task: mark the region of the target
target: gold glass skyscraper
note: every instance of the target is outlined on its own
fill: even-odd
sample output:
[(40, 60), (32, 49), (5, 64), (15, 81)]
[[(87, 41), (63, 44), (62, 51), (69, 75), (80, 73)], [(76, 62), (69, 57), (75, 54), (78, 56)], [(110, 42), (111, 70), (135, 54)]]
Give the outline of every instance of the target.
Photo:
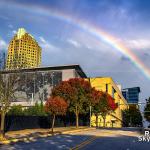
[(41, 63), (41, 49), (37, 42), (36, 41), (33, 37), (33, 36), (26, 32), (27, 31), (23, 28), (19, 28), (18, 31), (10, 42), (8, 49), (7, 60), (6, 65), (6, 69), (9, 70), (16, 69), (27, 68), (31, 68), (38, 67)]

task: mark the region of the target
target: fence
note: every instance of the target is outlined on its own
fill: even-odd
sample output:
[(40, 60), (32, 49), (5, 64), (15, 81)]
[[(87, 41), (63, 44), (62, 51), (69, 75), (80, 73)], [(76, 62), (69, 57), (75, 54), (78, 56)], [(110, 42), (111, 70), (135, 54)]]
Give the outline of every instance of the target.
[[(13, 131), (27, 129), (44, 128), (50, 128), (51, 126), (52, 121), (52, 117), (50, 116), (6, 116), (5, 121), (5, 132), (9, 131)], [(55, 127), (62, 127), (71, 126), (75, 126), (76, 122), (75, 123), (75, 118), (74, 114), (70, 114), (66, 116), (56, 116), (55, 125)], [(80, 115), (79, 120), (79, 125), (82, 126), (88, 126), (89, 124), (89, 115)]]

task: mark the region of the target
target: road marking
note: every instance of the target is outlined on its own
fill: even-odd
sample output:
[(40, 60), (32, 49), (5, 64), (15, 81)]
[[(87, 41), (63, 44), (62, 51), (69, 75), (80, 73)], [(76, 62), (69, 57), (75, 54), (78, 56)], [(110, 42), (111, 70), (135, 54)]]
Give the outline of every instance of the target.
[[(102, 132), (95, 136), (94, 135), (89, 139), (88, 139), (83, 142), (79, 144), (74, 147), (70, 148), (70, 150), (78, 150), (82, 148), (91, 143), (98, 138), (107, 136), (111, 136), (112, 134), (113, 137), (121, 135), (124, 135), (122, 136), (126, 135), (127, 133), (125, 135), (124, 131), (123, 133), (121, 132), (120, 134), (116, 134), (116, 132), (104, 131), (102, 131)], [(128, 148), (127, 150), (129, 150)]]
[(69, 149), (71, 150), (78, 150), (89, 144), (98, 138), (99, 137), (95, 137), (95, 136), (79, 144), (72, 148)]

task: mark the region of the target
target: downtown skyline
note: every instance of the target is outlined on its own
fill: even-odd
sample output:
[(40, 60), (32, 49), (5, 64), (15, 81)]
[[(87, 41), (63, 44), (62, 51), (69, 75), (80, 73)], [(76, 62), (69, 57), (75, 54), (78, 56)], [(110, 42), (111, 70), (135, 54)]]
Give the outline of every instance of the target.
[[(113, 2), (110, 0), (97, 1), (95, 0), (91, 1), (87, 0), (80, 1), (76, 0), (67, 0), (59, 1), (47, 0), (43, 1), (37, 0), (36, 5), (34, 0), (28, 2), (24, 0), (21, 1), (17, 0), (10, 0), (6, 1), (0, 0), (0, 22), (1, 26), (0, 31), (0, 50), (4, 50), (7, 51), (7, 47), (10, 41), (16, 32), (18, 28), (22, 27), (26, 29), (28, 33), (32, 34), (42, 48), (42, 66), (51, 66), (73, 64), (80, 64), (87, 76), (111, 76), (117, 83), (122, 85), (122, 88), (137, 86), (141, 86), (141, 97), (140, 101), (144, 101), (149, 95), (149, 87), (150, 79), (145, 76), (140, 69), (135, 66), (135, 65), (127, 56), (120, 52), (108, 42), (103, 39), (98, 38), (91, 33), (91, 28), (95, 27), (114, 37), (119, 42), (120, 42), (137, 56), (140, 61), (148, 68), (150, 67), (149, 56), (150, 58), (150, 46), (149, 42), (150, 38), (149, 29), (150, 19), (149, 21), (150, 6), (150, 2), (146, 1), (136, 0), (132, 2), (128, 0), (114, 0)], [(76, 23), (84, 22), (87, 26), (86, 30)], [(71, 22), (66, 16), (78, 21), (76, 22)]]

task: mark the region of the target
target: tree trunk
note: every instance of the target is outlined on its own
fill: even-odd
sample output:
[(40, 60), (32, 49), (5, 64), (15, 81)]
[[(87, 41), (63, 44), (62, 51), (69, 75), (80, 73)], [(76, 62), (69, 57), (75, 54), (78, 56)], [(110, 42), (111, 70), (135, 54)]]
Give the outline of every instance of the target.
[(103, 127), (105, 127), (106, 117), (107, 116), (103, 116)]
[(96, 118), (96, 122), (94, 123), (96, 123), (96, 127), (98, 127), (98, 114), (95, 114)]
[(5, 124), (5, 113), (3, 112), (1, 112), (1, 120), (0, 133), (0, 139), (3, 138), (4, 138), (5, 134), (4, 130)]
[(98, 114), (96, 114), (96, 127), (98, 127)]
[(55, 114), (53, 115), (52, 128), (52, 136), (54, 134), (54, 130), (55, 118)]
[(80, 127), (79, 126), (79, 115), (77, 105), (76, 107), (76, 128)]

